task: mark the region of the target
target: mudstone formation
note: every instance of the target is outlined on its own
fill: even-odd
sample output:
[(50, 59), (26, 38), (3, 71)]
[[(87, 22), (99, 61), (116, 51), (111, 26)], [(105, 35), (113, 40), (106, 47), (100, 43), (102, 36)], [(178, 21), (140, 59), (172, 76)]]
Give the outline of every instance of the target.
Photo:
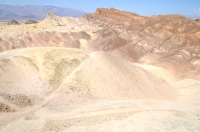
[(92, 131), (189, 131), (200, 131), (200, 56), (200, 21), (187, 18), (180, 15), (175, 15), (141, 16), (137, 14), (113, 9), (98, 8), (95, 13), (85, 14), (83, 18), (59, 17), (49, 12), (43, 21), (37, 22), (33, 20), (29, 20), (19, 23), (14, 20), (7, 23), (0, 23), (0, 118), (0, 131)]

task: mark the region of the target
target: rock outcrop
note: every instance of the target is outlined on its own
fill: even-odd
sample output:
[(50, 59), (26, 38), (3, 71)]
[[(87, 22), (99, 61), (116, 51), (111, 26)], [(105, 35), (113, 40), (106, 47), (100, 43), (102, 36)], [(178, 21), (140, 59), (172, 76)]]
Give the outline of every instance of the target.
[(128, 12), (124, 12), (114, 8), (108, 9), (102, 8), (98, 8), (100, 9), (97, 9), (95, 13), (95, 17), (106, 18), (115, 22), (128, 23), (145, 23), (146, 20), (145, 17), (140, 16), (134, 13)]
[(7, 25), (19, 25), (19, 21), (18, 23), (17, 21), (13, 19), (9, 22), (7, 22)]
[(22, 23), (27, 24), (34, 24), (39, 23), (37, 21), (30, 19), (27, 20)]

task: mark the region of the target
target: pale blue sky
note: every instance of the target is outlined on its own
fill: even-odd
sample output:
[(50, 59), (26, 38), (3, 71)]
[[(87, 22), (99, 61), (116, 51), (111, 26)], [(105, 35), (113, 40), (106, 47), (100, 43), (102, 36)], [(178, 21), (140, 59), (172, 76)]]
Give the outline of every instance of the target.
[(103, 8), (108, 8), (113, 7), (121, 10), (133, 12), (141, 15), (145, 15), (172, 14), (196, 15), (200, 15), (200, 0), (97, 0), (47, 0), (31, 0), (33, 1), (25, 0), (0, 0), (0, 4), (4, 4), (6, 3), (14, 5), (25, 5), (29, 4), (36, 5), (45, 5), (47, 4), (54, 5), (76, 9), (82, 10), (88, 12), (95, 12), (96, 8), (105, 7)]

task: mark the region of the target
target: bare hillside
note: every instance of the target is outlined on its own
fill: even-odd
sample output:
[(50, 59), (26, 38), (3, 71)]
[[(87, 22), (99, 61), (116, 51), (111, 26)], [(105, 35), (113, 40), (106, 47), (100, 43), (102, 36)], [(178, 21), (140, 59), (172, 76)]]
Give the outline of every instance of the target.
[(81, 18), (76, 18), (64, 16), (60, 17), (51, 13), (47, 13), (46, 18), (38, 23), (30, 20), (19, 23), (13, 20), (11, 24), (5, 23), (0, 23), (0, 118), (0, 131), (8, 132), (15, 131), (32, 131), (36, 132), (63, 131), (94, 131), (105, 132), (103, 131), (155, 132), (159, 131), (166, 132), (188, 132), (192, 131), (196, 132), (200, 132), (200, 31), (200, 22), (180, 15), (164, 15), (145, 17), (134, 13), (121, 11), (113, 8), (109, 9), (101, 8), (94, 13), (88, 14)]

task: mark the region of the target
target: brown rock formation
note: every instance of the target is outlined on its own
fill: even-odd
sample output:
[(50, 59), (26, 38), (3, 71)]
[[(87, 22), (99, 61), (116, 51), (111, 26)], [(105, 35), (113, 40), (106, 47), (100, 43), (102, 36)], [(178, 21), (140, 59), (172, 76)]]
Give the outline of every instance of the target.
[(19, 21), (18, 23), (17, 21), (13, 19), (9, 22), (7, 22), (7, 25), (19, 25)]
[(106, 18), (113, 21), (117, 22), (126, 23), (144, 23), (146, 20), (146, 18), (138, 15), (134, 13), (120, 11), (120, 10), (114, 8), (108, 9), (102, 8), (98, 8), (100, 9), (97, 9), (95, 13), (95, 17)]

